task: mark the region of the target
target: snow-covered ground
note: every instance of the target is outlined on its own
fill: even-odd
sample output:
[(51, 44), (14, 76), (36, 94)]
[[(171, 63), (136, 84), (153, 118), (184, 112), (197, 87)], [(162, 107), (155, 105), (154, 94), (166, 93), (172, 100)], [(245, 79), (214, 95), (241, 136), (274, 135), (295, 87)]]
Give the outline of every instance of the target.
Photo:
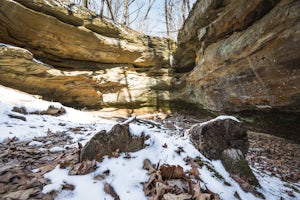
[[(231, 200), (237, 198), (233, 195), (237, 192), (241, 198), (246, 200), (258, 199), (250, 193), (245, 193), (240, 187), (229, 175), (224, 168), (220, 161), (209, 161), (199, 153), (190, 142), (188, 135), (182, 136), (172, 134), (166, 129), (152, 128), (142, 125), (131, 123), (130, 126), (131, 133), (139, 136), (142, 132), (151, 137), (145, 142), (149, 145), (142, 150), (132, 153), (130, 159), (126, 159), (123, 154), (116, 158), (110, 158), (106, 157), (101, 163), (97, 163), (97, 170), (86, 175), (68, 175), (68, 169), (60, 169), (58, 165), (54, 170), (44, 175), (44, 176), (52, 181), (43, 188), (43, 192), (47, 193), (53, 190), (58, 191), (57, 199), (67, 199), (78, 200), (87, 199), (91, 200), (96, 199), (114, 199), (104, 192), (104, 184), (109, 183), (120, 197), (121, 200), (137, 200), (147, 199), (143, 191), (142, 182), (146, 182), (148, 179), (147, 171), (142, 168), (144, 159), (148, 159), (153, 163), (180, 165), (186, 170), (191, 169), (184, 160), (187, 156), (194, 158), (199, 156), (217, 171), (225, 180), (221, 180), (215, 177), (211, 171), (206, 167), (200, 168), (200, 176), (205, 186), (213, 192), (219, 194), (221, 198)], [(61, 132), (69, 135), (71, 143), (66, 144), (64, 148), (72, 146), (76, 147), (79, 141), (84, 144), (96, 133), (103, 129), (109, 130), (117, 121), (103, 119), (98, 115), (91, 112), (81, 111), (66, 107), (66, 114), (60, 116), (36, 115), (25, 115), (11, 111), (14, 106), (20, 107), (24, 106), (29, 112), (46, 110), (50, 104), (58, 107), (63, 106), (59, 103), (43, 101), (31, 95), (5, 87), (0, 85), (0, 143), (9, 138), (17, 137), (20, 140), (24, 140), (28, 141), (28, 145), (35, 146), (43, 146), (44, 144), (35, 140), (35, 137), (47, 137), (47, 132)], [(295, 197), (291, 197), (286, 193), (292, 189), (286, 187), (286, 183), (274, 177), (254, 171), (262, 187), (259, 191), (265, 195), (266, 199), (300, 199), (300, 193), (294, 192)], [(76, 134), (68, 130), (73, 127), (79, 127), (84, 127), (84, 134)], [(96, 180), (93, 178), (107, 170), (111, 172), (102, 180)], [(75, 186), (74, 191), (66, 190), (62, 190), (62, 186), (65, 182)], [(26, 118), (26, 121), (14, 118), (9, 118), (9, 114), (17, 115)], [(53, 147), (48, 151), (63, 151), (64, 149), (60, 147)], [(180, 147), (185, 151), (180, 154), (174, 152)], [(292, 185), (300, 191), (300, 183)], [(224, 185), (225, 181), (232, 186)], [(167, 144), (168, 148), (163, 148), (164, 144)]]

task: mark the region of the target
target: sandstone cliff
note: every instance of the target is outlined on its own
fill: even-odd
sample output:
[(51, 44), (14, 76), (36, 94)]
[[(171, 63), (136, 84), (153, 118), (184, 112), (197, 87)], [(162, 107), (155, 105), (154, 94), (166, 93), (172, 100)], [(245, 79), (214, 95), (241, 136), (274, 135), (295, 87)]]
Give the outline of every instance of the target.
[(299, 52), (300, 40), (300, 5), (298, 0), (255, 0), (251, 1), (241, 0), (218, 1), (214, 0), (198, 0), (178, 36), (178, 48), (175, 55), (175, 69), (181, 79), (174, 81), (177, 87), (183, 89), (173, 94), (189, 101), (213, 110), (222, 111), (265, 110), (273, 109), (283, 111), (300, 112), (300, 56)]
[(60, 73), (60, 71), (54, 69), (49, 66), (34, 59), (32, 53), (24, 49), (0, 44), (0, 83), (6, 86), (18, 89), (29, 93), (41, 95), (45, 99), (51, 101), (58, 101), (66, 105), (77, 107), (93, 107), (101, 105), (102, 101), (102, 95), (98, 90), (96, 81), (84, 76), (66, 76)]
[[(0, 50), (0, 84), (34, 94), (41, 95), (43, 99), (58, 101), (68, 106), (81, 107), (108, 107), (129, 108), (129, 113), (133, 108), (148, 107), (158, 109), (160, 103), (168, 99), (168, 92), (161, 88), (171, 81), (168, 76), (169, 58), (169, 47), (175, 46), (173, 42), (164, 38), (152, 37), (144, 35), (119, 24), (115, 24), (106, 19), (101, 19), (94, 13), (82, 7), (72, 4), (65, 4), (57, 0), (1, 0), (0, 5), (0, 42), (20, 47), (16, 48), (2, 44)], [(37, 62), (34, 58), (43, 61), (43, 63)], [(61, 69), (56, 70), (52, 67)]]
[(142, 34), (120, 25), (114, 24), (105, 19), (101, 19), (94, 13), (84, 8), (72, 4), (68, 5), (56, 0), (2, 0), (0, 3), (0, 42), (13, 44), (20, 47), (24, 47), (29, 50), (37, 57), (45, 62), (57, 66), (73, 68), (80, 67), (99, 67), (99, 63), (127, 63), (139, 66), (169, 66), (169, 61), (168, 43), (172, 42), (166, 39), (146, 36)]

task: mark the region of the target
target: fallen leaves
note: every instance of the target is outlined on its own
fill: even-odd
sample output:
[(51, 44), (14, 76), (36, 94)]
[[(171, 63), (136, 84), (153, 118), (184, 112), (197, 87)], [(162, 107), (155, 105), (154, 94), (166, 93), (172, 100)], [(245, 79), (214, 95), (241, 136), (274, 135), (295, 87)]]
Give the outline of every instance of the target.
[(6, 198), (11, 199), (26, 200), (35, 195), (38, 194), (39, 190), (38, 188), (32, 188), (24, 190), (20, 190), (13, 192), (11, 192), (3, 196), (4, 200)]
[(274, 176), (280, 178), (284, 181), (298, 183), (300, 180), (300, 159), (298, 159), (300, 152), (300, 145), (295, 142), (296, 141), (292, 142), (288, 140), (274, 136), (266, 135), (253, 132), (249, 132), (248, 134), (250, 146), (246, 159), (252, 167), (256, 168), (263, 172), (270, 173)]
[(97, 166), (96, 164), (96, 160), (95, 159), (91, 161), (89, 160), (84, 160), (80, 165), (77, 172), (77, 175), (84, 175), (89, 173), (95, 170)]
[[(0, 143), (0, 199), (12, 199), (16, 200), (25, 199), (39, 199), (50, 200), (54, 199), (56, 195), (55, 191), (45, 194), (42, 193), (43, 186), (50, 183), (43, 175), (52, 170), (58, 165), (59, 165), (63, 168), (69, 167), (78, 163), (79, 157), (78, 149), (66, 149), (64, 153), (61, 152), (51, 153), (48, 149), (54, 146), (62, 146), (65, 142), (65, 134), (52, 133), (50, 130), (47, 137), (35, 138), (34, 141), (41, 142), (45, 151), (40, 151), (40, 146), (30, 146), (28, 141), (20, 141), (15, 137), (6, 140)], [(66, 190), (72, 190), (73, 186), (67, 183), (62, 188)], [(84, 168), (80, 169), (84, 171)], [(51, 142), (47, 141), (51, 140)]]
[(39, 195), (42, 196), (41, 190), (41, 186), (46, 184), (45, 183), (47, 182), (43, 177), (33, 173), (23, 168), (21, 169), (10, 169), (0, 172), (0, 196), (4, 199), (26, 200)]
[(197, 168), (193, 166), (189, 171), (184, 172), (183, 167), (179, 166), (165, 164), (159, 167), (154, 168), (149, 160), (144, 160), (144, 164), (143, 168), (147, 170), (149, 175), (149, 179), (144, 185), (144, 192), (149, 200), (156, 200), (160, 199), (167, 200), (190, 200), (188, 199), (202, 200), (219, 199), (218, 195), (213, 193), (207, 189), (202, 189), (200, 186), (200, 174)]
[[(29, 114), (47, 115), (58, 116), (62, 115), (66, 113), (66, 111), (63, 107), (57, 108), (55, 106), (51, 105), (46, 109), (48, 110), (40, 111), (28, 112), (25, 107), (13, 107), (12, 111), (15, 112), (26, 115)], [(14, 114), (13, 116), (15, 116)], [(26, 121), (25, 119), (24, 121)]]
[(175, 179), (184, 178), (185, 176), (183, 170), (184, 169), (180, 166), (168, 165), (162, 165), (160, 168), (160, 172), (163, 179)]

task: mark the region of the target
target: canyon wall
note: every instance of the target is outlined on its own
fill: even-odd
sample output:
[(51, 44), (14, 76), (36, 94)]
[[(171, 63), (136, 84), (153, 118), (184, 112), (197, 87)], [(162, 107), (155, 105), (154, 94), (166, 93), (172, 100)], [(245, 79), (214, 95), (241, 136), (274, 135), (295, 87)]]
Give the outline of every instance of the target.
[(112, 107), (129, 109), (128, 113), (137, 108), (144, 107), (156, 110), (163, 109), (165, 100), (168, 100), (168, 85), (171, 79), (169, 75), (169, 62), (170, 48), (174, 47), (175, 43), (168, 39), (148, 36), (106, 19), (102, 19), (93, 12), (87, 9), (74, 4), (67, 4), (57, 0), (0, 0), (0, 84), (34, 94), (40, 95), (45, 99), (52, 101), (58, 101), (66, 105), (80, 108), (84, 107), (100, 109), (106, 107)]
[(122, 25), (113, 23), (107, 19), (102, 19), (93, 12), (85, 8), (77, 6), (73, 4), (65, 4), (57, 0), (2, 0), (0, 3), (0, 42), (12, 44), (25, 48), (33, 53), (36, 57), (45, 62), (59, 67), (78, 68), (85, 66), (99, 68), (99, 63), (123, 63), (132, 64), (136, 66), (169, 66), (169, 54), (168, 45), (172, 46), (174, 42), (163, 38), (151, 37), (137, 32)]
[(179, 89), (172, 93), (175, 96), (208, 109), (219, 111), (268, 110), (286, 111), (299, 113), (300, 109), (300, 56), (299, 52), (300, 42), (300, 3), (296, 0), (255, 0), (251, 1), (243, 0), (198, 0), (180, 32), (178, 38), (178, 46), (175, 56), (174, 69), (176, 73), (174, 76), (173, 87)]

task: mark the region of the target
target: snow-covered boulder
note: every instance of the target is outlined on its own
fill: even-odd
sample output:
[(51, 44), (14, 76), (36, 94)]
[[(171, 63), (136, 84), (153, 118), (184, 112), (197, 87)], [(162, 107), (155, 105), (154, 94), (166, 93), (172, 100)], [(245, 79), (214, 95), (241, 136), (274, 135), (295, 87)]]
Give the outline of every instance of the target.
[(218, 120), (214, 120), (207, 123), (198, 124), (192, 127), (189, 132), (191, 136), (191, 139), (194, 145), (208, 158), (216, 160), (221, 158), (221, 155), (224, 150), (233, 148), (236, 149), (240, 149), (244, 155), (247, 153), (249, 146), (247, 131), (241, 123), (235, 120), (231, 119), (223, 119)]

